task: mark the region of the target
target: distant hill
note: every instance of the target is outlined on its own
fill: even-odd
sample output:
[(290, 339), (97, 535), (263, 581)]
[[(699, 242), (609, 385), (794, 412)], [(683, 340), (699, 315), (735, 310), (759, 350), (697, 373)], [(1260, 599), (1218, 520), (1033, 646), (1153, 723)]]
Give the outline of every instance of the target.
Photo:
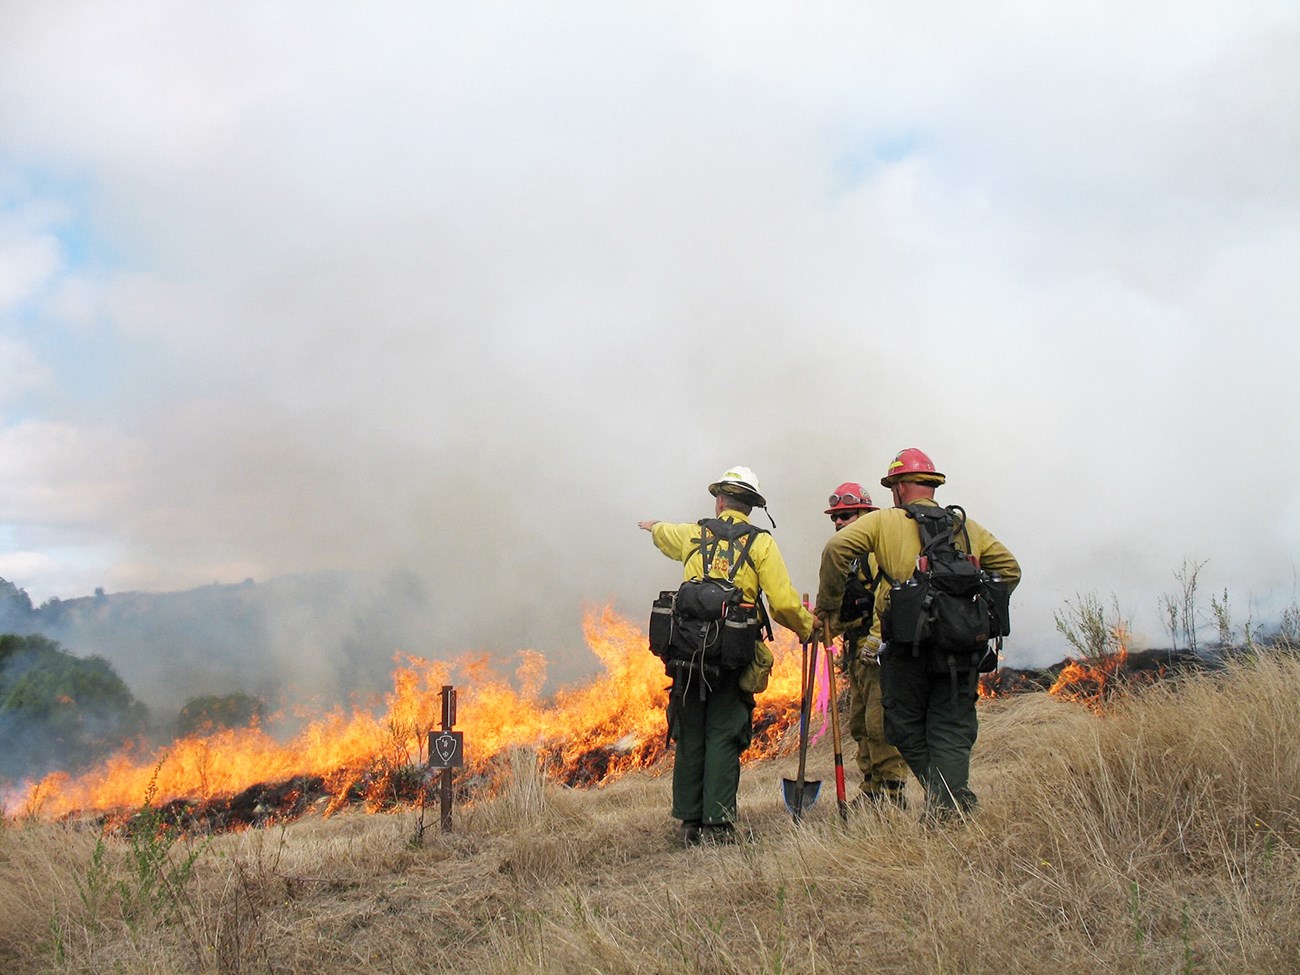
[(40, 634), (57, 641), (71, 654), (103, 657), (156, 716), (175, 714), (187, 699), (196, 695), (247, 692), (273, 704), (332, 704), (383, 692), (391, 687), (392, 657), (398, 651), (430, 656), (429, 622), (433, 600), (422, 583), (413, 575), (335, 571), (286, 576), (259, 583), (217, 584), (171, 593), (127, 592), (58, 600), (34, 607), (26, 591), (0, 578), (0, 633)]

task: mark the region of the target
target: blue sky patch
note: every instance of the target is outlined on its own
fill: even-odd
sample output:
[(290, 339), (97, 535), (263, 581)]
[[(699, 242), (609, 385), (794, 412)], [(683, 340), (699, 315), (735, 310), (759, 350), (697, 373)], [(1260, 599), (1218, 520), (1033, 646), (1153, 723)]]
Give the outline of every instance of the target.
[(916, 130), (903, 129), (894, 131), (884, 130), (870, 133), (840, 148), (834, 157), (835, 185), (837, 193), (848, 193), (887, 166), (895, 164), (924, 151), (927, 142), (923, 134)]

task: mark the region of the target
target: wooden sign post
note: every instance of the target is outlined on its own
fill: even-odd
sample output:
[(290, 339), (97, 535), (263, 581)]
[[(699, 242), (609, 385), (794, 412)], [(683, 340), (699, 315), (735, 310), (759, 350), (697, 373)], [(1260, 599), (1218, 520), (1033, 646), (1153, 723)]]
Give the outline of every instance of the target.
[(464, 745), (462, 732), (452, 730), (456, 721), (456, 692), (453, 686), (445, 685), (441, 689), (442, 710), (440, 731), (428, 733), (428, 765), (430, 769), (441, 770), (440, 797), (441, 814), (440, 818), (442, 831), (447, 832), (451, 830), (451, 813), (453, 797), (452, 781), (454, 769), (464, 766)]

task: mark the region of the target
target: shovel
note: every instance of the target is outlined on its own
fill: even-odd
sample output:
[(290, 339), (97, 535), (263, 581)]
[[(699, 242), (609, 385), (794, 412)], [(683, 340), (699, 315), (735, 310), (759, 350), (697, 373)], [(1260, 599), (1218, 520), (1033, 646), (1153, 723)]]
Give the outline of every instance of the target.
[(834, 758), (834, 768), (838, 809), (841, 819), (847, 823), (849, 812), (847, 801), (839, 719), (839, 704), (837, 694), (833, 656), (831, 649), (831, 637), (829, 622), (825, 623), (824, 639), (827, 649), (825, 656), (829, 691)]
[(799, 757), (797, 779), (782, 778), (782, 793), (787, 810), (791, 813), (795, 824), (800, 823), (805, 810), (811, 809), (819, 793), (821, 784), (820, 780), (807, 780), (805, 776), (808, 741), (808, 734), (816, 672), (817, 644), (818, 635), (815, 628), (809, 642), (802, 645), (803, 655), (801, 674), (801, 693)]

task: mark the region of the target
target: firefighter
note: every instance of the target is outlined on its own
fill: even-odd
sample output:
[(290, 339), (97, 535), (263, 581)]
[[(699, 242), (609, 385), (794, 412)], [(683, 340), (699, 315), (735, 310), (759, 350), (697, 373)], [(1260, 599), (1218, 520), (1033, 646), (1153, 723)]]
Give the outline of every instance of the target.
[[(880, 646), (879, 631), (874, 609), (874, 590), (877, 583), (875, 556), (868, 554), (851, 562), (839, 613), (844, 645), (843, 664), (849, 683), (849, 733), (857, 744), (856, 762), (863, 778), (857, 804), (872, 804), (884, 801), (903, 806), (908, 767), (898, 751), (885, 738), (879, 661), (877, 655)], [(829, 497), (825, 513), (830, 517), (836, 532), (857, 521), (862, 514), (879, 509), (858, 482), (844, 482)]]
[[(755, 665), (709, 673), (675, 672), (669, 708), (669, 735), (676, 743), (672, 785), (672, 817), (681, 821), (681, 840), (685, 846), (734, 842), (741, 754), (751, 741), (755, 692), (763, 690), (773, 657), (761, 639), (755, 644)], [(766, 596), (771, 618), (807, 641), (811, 636), (813, 620), (791, 581), (783, 558), (771, 534), (754, 528), (745, 558), (739, 558), (733, 580), (746, 602), (761, 608), (760, 595)], [(668, 557), (683, 563), (683, 580), (728, 577), (741, 546), (714, 547), (710, 565), (704, 566), (701, 552), (707, 519), (699, 523), (638, 522), (638, 527), (650, 532), (655, 546)], [(715, 500), (714, 518), (735, 526), (748, 526), (753, 507), (767, 507), (756, 476), (748, 467), (732, 467), (707, 488)]]
[[(976, 709), (977, 682), (968, 668), (959, 680), (931, 665), (930, 655), (886, 642), (880, 653), (886, 739), (897, 748), (925, 790), (926, 816), (932, 821), (949, 819), (974, 810), (977, 799), (969, 784), (970, 755), (978, 732)], [(918, 526), (904, 507), (910, 504), (935, 505), (934, 491), (947, 480), (924, 452), (912, 447), (897, 454), (880, 483), (891, 491), (894, 508), (867, 512), (830, 538), (823, 550), (815, 615), (834, 623), (842, 602), (846, 576), (853, 560), (873, 553), (884, 578), (900, 583), (912, 578), (922, 548)], [(1020, 566), (1008, 549), (975, 521), (968, 519), (956, 543), (978, 559), (983, 571), (999, 574), (1009, 590), (1020, 580)], [(881, 582), (875, 595), (876, 627), (890, 608), (890, 583)]]

